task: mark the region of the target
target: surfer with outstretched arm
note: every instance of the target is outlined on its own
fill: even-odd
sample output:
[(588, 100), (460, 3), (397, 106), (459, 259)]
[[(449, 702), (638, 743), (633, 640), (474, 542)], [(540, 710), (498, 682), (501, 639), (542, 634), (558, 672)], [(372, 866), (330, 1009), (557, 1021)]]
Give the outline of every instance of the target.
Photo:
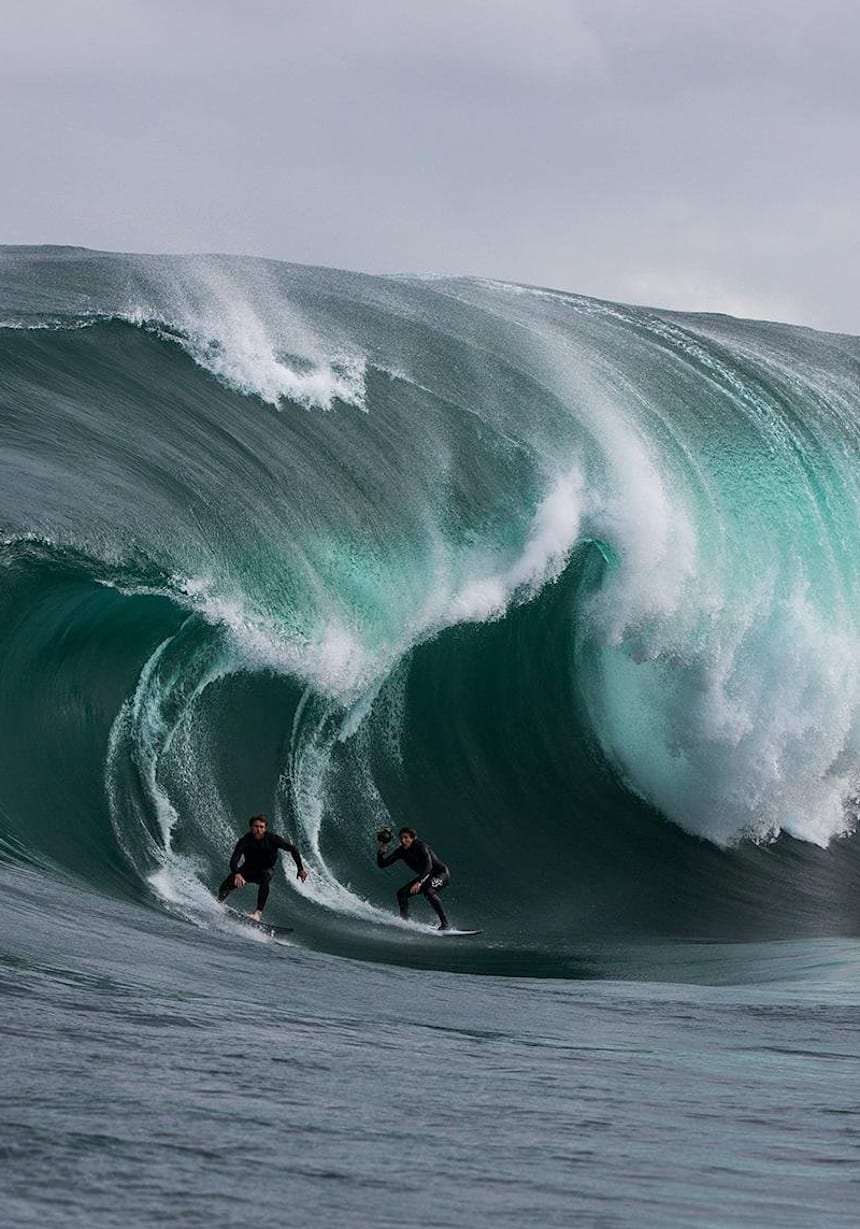
[(279, 852), (284, 851), (291, 854), (297, 867), (297, 878), (304, 883), (308, 875), (297, 847), (277, 834), (268, 831), (268, 821), (265, 815), (256, 815), (249, 820), (249, 832), (238, 840), (230, 860), (230, 873), (218, 889), (217, 898), (219, 903), (224, 901), (229, 893), (249, 882), (258, 885), (256, 911), (249, 915), (252, 920), (260, 921), (268, 896)]
[(408, 916), (409, 898), (420, 893), (424, 896), (439, 918), (438, 930), (449, 930), (449, 924), (438, 894), (450, 881), (450, 872), (425, 841), (419, 839), (415, 830), (409, 827), (399, 829), (400, 845), (391, 853), (386, 852), (394, 835), (388, 827), (377, 831), (377, 865), (383, 869), (401, 860), (418, 876), (398, 890), (397, 897), (401, 919)]

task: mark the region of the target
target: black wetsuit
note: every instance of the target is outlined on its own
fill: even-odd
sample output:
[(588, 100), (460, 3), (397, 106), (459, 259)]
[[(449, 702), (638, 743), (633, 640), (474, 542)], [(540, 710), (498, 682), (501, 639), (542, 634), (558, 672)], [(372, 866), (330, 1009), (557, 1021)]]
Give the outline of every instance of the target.
[(397, 896), (401, 918), (408, 917), (408, 907), (411, 894), (410, 889), (417, 883), (421, 884), (421, 892), (439, 917), (441, 929), (448, 929), (448, 920), (437, 894), (450, 882), (450, 872), (446, 865), (440, 861), (428, 844), (423, 840), (415, 839), (407, 851), (402, 844), (390, 854), (384, 854), (380, 847), (377, 852), (377, 863), (380, 868), (385, 868), (400, 860), (416, 873), (416, 877), (398, 890)]
[(279, 851), (291, 853), (299, 872), (303, 869), (300, 853), (294, 845), (275, 833), (267, 831), (259, 840), (249, 832), (238, 840), (230, 860), (230, 873), (218, 889), (217, 899), (222, 902), (234, 888), (234, 876), (238, 871), (246, 881), (258, 884), (257, 910), (262, 911), (267, 900)]

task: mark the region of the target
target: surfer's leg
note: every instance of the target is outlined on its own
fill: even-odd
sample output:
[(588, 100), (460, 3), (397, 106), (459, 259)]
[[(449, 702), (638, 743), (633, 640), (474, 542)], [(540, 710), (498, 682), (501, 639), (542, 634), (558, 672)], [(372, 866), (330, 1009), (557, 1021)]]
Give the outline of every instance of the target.
[(258, 889), (256, 907), (257, 914), (261, 914), (264, 908), (269, 895), (271, 882), (274, 875), (274, 869), (268, 869), (260, 872), (259, 878), (253, 880), (258, 883)]
[(426, 881), (422, 891), (426, 899), (438, 916), (440, 923), (440, 929), (449, 929), (449, 923), (443, 907), (437, 893), (447, 886), (449, 879), (448, 874), (436, 877), (432, 877)]
[(234, 874), (232, 871), (217, 890), (217, 899), (219, 903), (223, 902), (229, 893), (233, 891), (235, 887), (234, 878)]
[(402, 919), (408, 919), (408, 912), (410, 896), (410, 889), (417, 880), (413, 880), (402, 886), (397, 892), (397, 897), (400, 915)]

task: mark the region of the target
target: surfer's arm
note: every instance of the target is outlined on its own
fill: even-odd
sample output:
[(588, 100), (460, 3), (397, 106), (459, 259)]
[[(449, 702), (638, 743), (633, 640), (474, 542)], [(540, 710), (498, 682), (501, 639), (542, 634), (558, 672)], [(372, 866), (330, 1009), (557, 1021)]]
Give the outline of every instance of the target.
[(398, 860), (402, 859), (403, 853), (403, 849), (400, 845), (393, 853), (389, 854), (384, 852), (388, 846), (380, 845), (377, 850), (377, 865), (381, 868), (388, 867)]
[(231, 873), (236, 874), (239, 870), (239, 865), (242, 859), (244, 852), (244, 837), (237, 842), (230, 860), (230, 869)]
[(277, 848), (292, 855), (297, 869), (298, 877), (303, 880), (307, 877), (307, 873), (303, 865), (300, 853), (297, 847), (280, 836), (275, 837)]

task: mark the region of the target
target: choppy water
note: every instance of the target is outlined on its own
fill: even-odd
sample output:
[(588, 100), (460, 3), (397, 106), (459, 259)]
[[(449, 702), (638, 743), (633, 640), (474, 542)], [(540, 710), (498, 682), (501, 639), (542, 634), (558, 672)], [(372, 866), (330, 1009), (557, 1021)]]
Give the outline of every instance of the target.
[[(856, 1199), (855, 1029), (860, 921), (855, 827), (858, 771), (858, 340), (777, 325), (647, 311), (554, 292), (462, 279), (377, 278), (235, 258), (124, 257), (65, 249), (0, 249), (0, 843), (4, 912), (2, 1054), (11, 1097), (2, 1136), (9, 1215), (23, 1224), (391, 1224), (413, 1214), (428, 1224), (847, 1225)], [(252, 934), (220, 913), (210, 895), (248, 815), (261, 809), (302, 846), (312, 873), (303, 890), (280, 878), (267, 915), (296, 927), (287, 944)], [(475, 940), (435, 939), (418, 904), (409, 927), (391, 917), (397, 873), (376, 871), (371, 833), (382, 822), (417, 826), (454, 870), (446, 901), (455, 924), (483, 929)]]
[[(858, 1175), (858, 942), (820, 941), (745, 949), (667, 945), (639, 954), (640, 978), (613, 979), (614, 952), (590, 952), (590, 980), (479, 977), (356, 962), (263, 941), (198, 931), (155, 912), (54, 884), (48, 910), (41, 876), (5, 870), (2, 984), (4, 1219), (6, 1224), (72, 1226), (227, 1225), (392, 1226), (412, 1217), (432, 1226), (754, 1226), (855, 1225)], [(691, 973), (723, 980), (741, 969), (765, 981), (743, 986), (682, 984)]]

